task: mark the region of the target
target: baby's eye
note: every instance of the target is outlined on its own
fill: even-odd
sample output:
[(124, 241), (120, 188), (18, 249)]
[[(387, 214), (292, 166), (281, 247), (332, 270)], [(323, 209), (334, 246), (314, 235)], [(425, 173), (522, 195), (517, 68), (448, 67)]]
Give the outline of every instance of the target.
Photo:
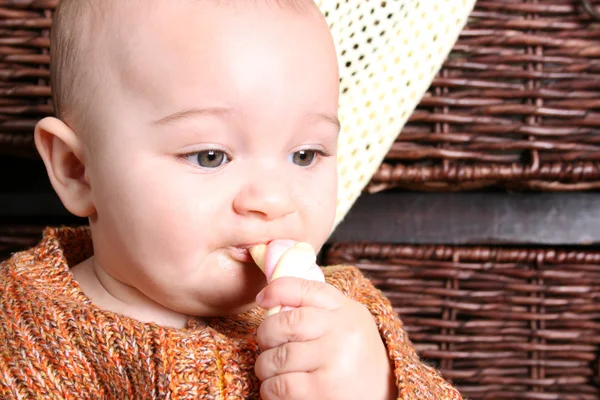
[(229, 162), (230, 161), (228, 157), (225, 152), (218, 150), (207, 150), (205, 151), (197, 152), (186, 156), (186, 159), (191, 162), (195, 163), (204, 168), (211, 169), (217, 168)]
[(317, 155), (317, 151), (313, 150), (301, 150), (292, 154), (292, 162), (299, 166), (306, 167), (312, 165)]

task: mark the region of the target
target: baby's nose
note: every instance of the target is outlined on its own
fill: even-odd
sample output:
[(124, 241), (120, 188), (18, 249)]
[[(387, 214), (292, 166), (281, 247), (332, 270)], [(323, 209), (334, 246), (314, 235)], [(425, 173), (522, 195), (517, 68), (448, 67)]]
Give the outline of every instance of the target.
[(277, 219), (294, 212), (295, 206), (294, 200), (291, 191), (291, 185), (288, 178), (282, 174), (276, 173), (274, 174), (261, 174), (255, 178), (248, 181), (237, 194), (233, 205), (235, 212), (241, 215), (255, 215), (266, 220), (272, 220)]

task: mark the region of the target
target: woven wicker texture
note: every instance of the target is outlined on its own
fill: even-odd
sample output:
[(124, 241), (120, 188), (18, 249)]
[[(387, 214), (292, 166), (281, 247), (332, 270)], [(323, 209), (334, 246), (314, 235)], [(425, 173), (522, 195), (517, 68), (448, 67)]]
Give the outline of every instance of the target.
[(19, 1), (1, 0), (0, 6), (0, 152), (29, 156), (36, 156), (33, 141), (33, 128), (38, 119), (51, 114), (49, 78), (49, 29), (51, 25), (51, 10), (55, 8), (59, 0)]
[(564, 399), (597, 400), (600, 396), (600, 262), (600, 253), (535, 249), (523, 249), (397, 246), (372, 244), (340, 244), (333, 245), (325, 257), (325, 264), (347, 263), (358, 266), (390, 299), (403, 321), (422, 358), (436, 366), (446, 378), (452, 381), (465, 397), (472, 399)]
[[(340, 138), (339, 163), (340, 167), (339, 196), (336, 224), (343, 218), (369, 181), (404, 124), (429, 86), (450, 51), (466, 21), (475, 0), (387, 0), (350, 0), (343, 1), (323, 0), (317, 2), (328, 19), (337, 48), (341, 69), (341, 85), (340, 118), (344, 127)], [(53, 10), (59, 0), (34, 0), (0, 1), (0, 120), (0, 151), (36, 156), (32, 138), (33, 127), (39, 118), (51, 114), (49, 78), (49, 32)]]
[(447, 61), (389, 153), (367, 189), (371, 192), (397, 187), (415, 190), (463, 190), (494, 186), (524, 189), (560, 191), (596, 189), (600, 187), (600, 62), (600, 0), (479, 0), (467, 24)]

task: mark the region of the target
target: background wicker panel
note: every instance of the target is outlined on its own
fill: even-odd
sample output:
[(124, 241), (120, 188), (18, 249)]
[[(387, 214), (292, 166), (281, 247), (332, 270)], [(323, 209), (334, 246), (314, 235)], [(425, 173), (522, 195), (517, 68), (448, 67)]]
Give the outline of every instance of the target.
[(49, 82), (49, 60), (50, 32), (52, 12), (59, 0), (22, 0), (18, 1), (0, 0), (0, 152), (30, 156), (37, 156), (33, 143), (33, 129), (37, 120), (52, 113)]
[(599, 0), (479, 0), (466, 27), (441, 71), (400, 135), (368, 188), (371, 192), (397, 187), (419, 190), (463, 190), (494, 186), (543, 190), (581, 190), (598, 188), (600, 184), (600, 55), (600, 21), (594, 19), (586, 9), (585, 3), (600, 10)]
[(393, 246), (374, 244), (351, 244), (337, 243), (325, 253), (325, 264), (343, 263), (357, 265), (391, 300), (423, 359), (435, 366), (470, 399), (599, 399), (600, 395), (600, 253), (545, 249), (511, 249), (487, 247), (459, 247)]

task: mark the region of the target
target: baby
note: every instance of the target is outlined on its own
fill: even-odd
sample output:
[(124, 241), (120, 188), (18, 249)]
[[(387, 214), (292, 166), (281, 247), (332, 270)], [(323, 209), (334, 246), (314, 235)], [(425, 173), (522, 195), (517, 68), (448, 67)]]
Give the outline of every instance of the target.
[(391, 305), (355, 267), (324, 267), (325, 281), (282, 276), (269, 282), (248, 251), (261, 245), (302, 242), (318, 252), (331, 232), (336, 210), (338, 118), (338, 62), (328, 26), (316, 5), (308, 0), (62, 0), (52, 27), (52, 87), (57, 117), (40, 120), (35, 131), (35, 142), (56, 192), (69, 212), (89, 219), (89, 228), (48, 228), (38, 246), (17, 254), (0, 266), (0, 399), (348, 399), (365, 400), (410, 399), (460, 399), (460, 394), (435, 371), (420, 361)]

